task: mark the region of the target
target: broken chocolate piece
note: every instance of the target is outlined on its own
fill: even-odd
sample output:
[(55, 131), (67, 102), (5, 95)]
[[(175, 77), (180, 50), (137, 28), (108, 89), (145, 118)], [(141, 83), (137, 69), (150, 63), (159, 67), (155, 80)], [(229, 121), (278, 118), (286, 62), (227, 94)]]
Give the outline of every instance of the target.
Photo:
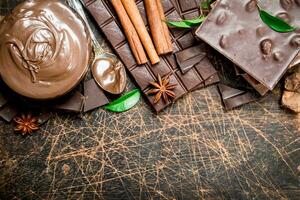
[(48, 122), (51, 117), (51, 113), (47, 112), (43, 112), (45, 113), (42, 113), (37, 116), (38, 120), (39, 121), (37, 121), (39, 125), (42, 125)]
[[(196, 32), (196, 35), (228, 58), (251, 76), (271, 90), (272, 90), (286, 71), (290, 64), (299, 52), (299, 47), (293, 38), (299, 37), (298, 32), (284, 33), (279, 33), (272, 30), (263, 23), (260, 17), (255, 1), (249, 0), (246, 2), (238, 0), (220, 0), (204, 22)], [(272, 13), (277, 13), (283, 10), (279, 0), (268, 0), (266, 1), (260, 1), (260, 7)], [(285, 12), (290, 16), (291, 22), (294, 26), (299, 26), (300, 8), (299, 6), (293, 6)]]
[(262, 96), (266, 95), (270, 90), (262, 84), (257, 81), (252, 77), (249, 74), (245, 73), (241, 75), (258, 93)]
[(300, 53), (298, 53), (298, 54), (291, 64), (290, 64), (289, 68), (292, 68), (298, 65), (299, 63), (300, 65)]
[(55, 105), (54, 106), (55, 109), (71, 112), (76, 112), (78, 113), (82, 111), (83, 109), (85, 99), (83, 95), (80, 92), (76, 91), (71, 94), (61, 99), (59, 99), (59, 102)]
[(0, 94), (0, 108), (4, 106), (8, 101), (8, 100), (2, 93), (1, 91)]
[(194, 89), (200, 89), (200, 88), (209, 86), (214, 84), (219, 83), (220, 80), (218, 72), (216, 70), (212, 64), (206, 56), (204, 59), (203, 59), (198, 63), (195, 66), (196, 69), (200, 75), (203, 81), (203, 85), (198, 86)]
[(181, 51), (176, 52), (175, 55), (178, 65), (183, 74), (184, 73), (185, 73), (195, 66), (198, 63), (205, 57), (206, 57), (206, 53), (204, 48), (204, 44), (200, 44), (202, 45), (193, 46), (188, 48)]
[(256, 91), (262, 96), (266, 95), (268, 91), (270, 91), (269, 89), (259, 82), (257, 81), (252, 77), (241, 69), (235, 65), (234, 64), (234, 68), (235, 70), (236, 76), (242, 76)]
[[(154, 97), (146, 93), (151, 89), (149, 82), (156, 81), (157, 74), (164, 76), (171, 73), (170, 80), (177, 84), (176, 88), (173, 91), (176, 96), (175, 100), (181, 97), (185, 94), (197, 88), (204, 88), (204, 81), (201, 77), (202, 69), (198, 70), (194, 65), (185, 75), (180, 70), (177, 64), (175, 56), (171, 54), (161, 56), (160, 63), (153, 65), (149, 63), (142, 65), (138, 65), (132, 53), (125, 36), (121, 28), (121, 25), (115, 12), (109, 0), (85, 0), (85, 6), (94, 18), (102, 31), (114, 50), (130, 73), (135, 80), (135, 81), (149, 100), (152, 107), (158, 112), (168, 106), (171, 102), (158, 101), (155, 105), (153, 101)], [(199, 17), (199, 6), (194, 6), (191, 4), (186, 4), (184, 8), (180, 6), (178, 0), (164, 0), (162, 3), (167, 20), (180, 20), (190, 13), (193, 13)], [(174, 30), (170, 30), (173, 41), (173, 48), (175, 52), (181, 51), (186, 48), (203, 44), (195, 39), (191, 30)], [(137, 5), (146, 25), (148, 25), (145, 11), (143, 1), (136, 1)], [(217, 77), (213, 77), (207, 82), (211, 83), (211, 81), (215, 82)], [(177, 10), (175, 8), (178, 4), (179, 6)], [(206, 67), (213, 67), (210, 65)]]
[(9, 104), (7, 104), (1, 108), (0, 111), (0, 117), (6, 121), (9, 122), (13, 121), (12, 120), (18, 113), (16, 106)]
[(91, 80), (84, 82), (84, 90), (85, 102), (83, 111), (86, 112), (90, 111), (97, 108), (107, 104), (110, 102), (104, 93), (104, 92), (97, 84), (94, 79), (91, 79)]
[(236, 108), (254, 101), (258, 99), (255, 95), (249, 92), (244, 91), (221, 84), (219, 84), (218, 87), (220, 93), (222, 98), (222, 100), (226, 110), (230, 110)]
[(285, 89), (292, 92), (296, 92), (300, 93), (300, 73), (293, 73), (293, 74), (287, 77), (285, 81)]
[(284, 91), (282, 98), (282, 102), (283, 106), (287, 108), (296, 113), (300, 113), (300, 93), (296, 92)]

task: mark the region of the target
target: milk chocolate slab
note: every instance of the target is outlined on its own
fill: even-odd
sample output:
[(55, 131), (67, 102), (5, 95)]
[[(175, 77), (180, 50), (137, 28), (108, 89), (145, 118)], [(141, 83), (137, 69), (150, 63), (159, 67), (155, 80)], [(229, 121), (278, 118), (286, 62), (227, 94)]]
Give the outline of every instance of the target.
[[(299, 40), (300, 34), (296, 32), (286, 33), (279, 33), (269, 28), (262, 21), (259, 15), (255, 0), (247, 0), (243, 1), (237, 0), (219, 0), (215, 7), (210, 13), (207, 19), (196, 32), (196, 35), (227, 57), (233, 62), (244, 70), (248, 74), (271, 90), (273, 89), (287, 69), (289, 65), (298, 54), (300, 45)], [(285, 16), (288, 19), (289, 23), (299, 27), (300, 23), (300, 5), (294, 1), (286, 0), (267, 0), (263, 1), (259, 1), (260, 7), (275, 15)]]
[(239, 89), (233, 88), (223, 84), (219, 84), (218, 87), (220, 93), (222, 98), (222, 100), (226, 110), (230, 110), (236, 108), (254, 101), (258, 99), (255, 95), (249, 92), (243, 91)]
[[(108, 40), (112, 47), (145, 95), (157, 113), (172, 103), (161, 101), (156, 104), (153, 103), (154, 96), (146, 93), (151, 89), (149, 82), (157, 81), (158, 74), (162, 77), (170, 73), (171, 73), (171, 81), (177, 84), (177, 86), (174, 90), (176, 97), (174, 100), (176, 100), (184, 95), (188, 92), (197, 88), (201, 88), (205, 86), (204, 80), (201, 74), (206, 74), (205, 70), (208, 71), (212, 70), (205, 67), (214, 67), (211, 65), (204, 65), (204, 69), (201, 68), (197, 69), (196, 66), (191, 67), (184, 75), (178, 65), (174, 54), (168, 54), (160, 57), (160, 61), (157, 65), (152, 65), (149, 63), (142, 65), (138, 65), (135, 60), (114, 10), (109, 0), (84, 0), (85, 6), (97, 23), (99, 27)], [(184, 29), (173, 29), (170, 30), (173, 43), (174, 52), (177, 52), (200, 44), (194, 37), (192, 31)], [(199, 7), (194, 7), (193, 4), (186, 4), (183, 13), (181, 6), (178, 11), (176, 8), (179, 5), (177, 1), (169, 0), (163, 0), (162, 2), (166, 17), (169, 20), (181, 20), (185, 14), (196, 11), (195, 12), (199, 13)], [(137, 0), (136, 3), (146, 25), (148, 26), (144, 5), (142, 0)], [(208, 81), (215, 80), (217, 78), (208, 80)], [(200, 57), (198, 62), (201, 60)]]
[(97, 84), (94, 79), (91, 79), (91, 80), (84, 82), (84, 94), (85, 100), (83, 112), (87, 112), (97, 108), (107, 104), (109, 103), (109, 101), (104, 92)]

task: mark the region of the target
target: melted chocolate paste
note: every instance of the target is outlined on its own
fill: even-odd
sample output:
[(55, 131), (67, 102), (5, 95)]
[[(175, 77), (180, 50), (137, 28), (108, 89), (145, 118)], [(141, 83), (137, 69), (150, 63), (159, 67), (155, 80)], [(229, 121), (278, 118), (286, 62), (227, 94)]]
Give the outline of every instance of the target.
[(92, 50), (91, 41), (89, 35), (83, 22), (69, 7), (57, 0), (48, 0), (40, 1), (37, 0), (33, 1), (27, 1), (16, 7), (10, 15), (4, 18), (0, 25), (0, 73), (5, 83), (16, 92), (26, 97), (42, 100), (55, 98), (63, 95), (68, 92), (80, 82), (87, 72)]

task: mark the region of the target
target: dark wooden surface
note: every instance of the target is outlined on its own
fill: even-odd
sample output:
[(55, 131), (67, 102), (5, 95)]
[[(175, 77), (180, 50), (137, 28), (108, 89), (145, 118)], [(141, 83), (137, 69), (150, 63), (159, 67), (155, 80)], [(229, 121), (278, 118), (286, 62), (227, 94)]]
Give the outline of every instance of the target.
[[(100, 109), (88, 114), (74, 116), (53, 113), (53, 117), (41, 130), (29, 137), (23, 137), (13, 132), (13, 126), (0, 121), (0, 199), (115, 199), (181, 199), (185, 200), (194, 199), (300, 199), (300, 117), (287, 112), (279, 106), (280, 93), (278, 89), (260, 101), (229, 112), (224, 112), (217, 89), (213, 86), (202, 90), (196, 91), (186, 96), (158, 115), (156, 116), (144, 100), (131, 111), (120, 114), (113, 114)], [(0, 14), (7, 14), (17, 1), (11, 0), (0, 0)], [(130, 82), (128, 88), (135, 87)]]

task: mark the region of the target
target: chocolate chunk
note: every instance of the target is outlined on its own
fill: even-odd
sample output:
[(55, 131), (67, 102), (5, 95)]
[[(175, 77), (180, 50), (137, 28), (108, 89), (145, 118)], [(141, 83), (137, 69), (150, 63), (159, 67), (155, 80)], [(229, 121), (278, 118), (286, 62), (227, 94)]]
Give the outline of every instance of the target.
[(300, 53), (299, 53), (290, 65), (289, 68), (292, 68), (298, 65), (299, 63), (300, 65)]
[[(173, 54), (169, 54), (161, 56), (160, 63), (153, 65), (149, 63), (140, 66), (136, 63), (121, 27), (121, 26), (113, 8), (109, 0), (85, 0), (86, 7), (96, 21), (99, 27), (105, 35), (114, 50), (120, 58), (123, 63), (148, 99), (153, 108), (158, 112), (172, 103), (160, 101), (156, 104), (153, 103), (153, 95), (148, 95), (147, 93), (150, 89), (149, 82), (156, 80), (157, 75), (164, 76), (170, 73), (172, 74), (170, 80), (177, 84), (177, 86), (174, 90), (176, 96), (174, 100), (176, 100), (188, 92), (197, 88), (201, 88), (205, 86), (204, 81), (201, 76), (206, 73), (205, 70), (209, 71), (212, 69), (197, 69), (196, 66), (192, 66), (190, 70), (184, 74), (182, 74)], [(165, 13), (168, 20), (180, 20), (189, 13), (197, 13), (199, 17), (199, 7), (195, 6), (195, 2), (199, 5), (200, 1), (196, 0), (193, 4), (186, 4), (184, 8), (179, 6), (179, 0), (164, 0), (162, 2)], [(193, 48), (193, 46), (202, 46), (203, 42), (196, 41), (192, 30), (182, 29), (172, 29), (170, 30), (173, 40), (174, 52), (178, 52), (188, 48)], [(136, 1), (140, 12), (146, 22), (145, 8), (142, 1)], [(207, 81), (208, 84), (216, 81), (218, 77), (213, 75)], [(203, 56), (201, 55), (197, 60), (200, 62)], [(187, 60), (190, 58), (183, 58), (183, 60)], [(209, 67), (213, 67), (212, 65), (208, 65)], [(182, 4), (185, 1), (181, 1)], [(201, 50), (202, 53), (205, 50)]]
[(82, 111), (84, 106), (85, 99), (83, 95), (80, 92), (76, 91), (71, 94), (63, 98), (58, 100), (58, 101), (54, 106), (55, 109), (71, 112), (77, 112), (77, 113)]
[(262, 84), (257, 81), (252, 77), (248, 74), (245, 73), (241, 75), (258, 93), (262, 96), (266, 95), (268, 91), (270, 91), (269, 89)]
[(284, 91), (282, 98), (282, 102), (283, 106), (287, 108), (296, 113), (300, 113), (300, 93), (296, 92)]
[(198, 72), (201, 76), (203, 80), (207, 80), (208, 79), (214, 75), (218, 73), (217, 72), (212, 64), (206, 56), (205, 58), (200, 61), (200, 62), (195, 65), (195, 67)]
[(235, 72), (236, 76), (239, 76), (245, 73), (244, 71), (237, 66), (235, 65), (233, 65), (234, 67)]
[(203, 81), (201, 77), (194, 72), (195, 69), (194, 68), (188, 71), (188, 72), (184, 74), (180, 71), (177, 71), (177, 74), (178, 76), (184, 84), (186, 86), (187, 90), (191, 90), (196, 87), (200, 84), (204, 82)]
[(0, 94), (0, 108), (4, 106), (8, 101), (8, 100), (2, 93), (1, 91)]
[(179, 67), (182, 73), (184, 74), (192, 68), (198, 63), (206, 56), (206, 52), (204, 50), (203, 44), (201, 45), (199, 45), (188, 48), (183, 50), (176, 53), (175, 54), (176, 59)]
[(209, 78), (204, 81), (204, 84), (206, 87), (220, 82), (220, 79), (218, 73), (217, 73), (215, 74), (214, 74)]
[(257, 81), (252, 77), (241, 69), (235, 65), (234, 66), (235, 72), (237, 76), (242, 76), (256, 91), (262, 96), (266, 95), (268, 91), (270, 91), (269, 89), (259, 82)]
[(230, 110), (236, 108), (254, 101), (257, 100), (257, 97), (251, 93), (249, 92), (244, 91), (221, 84), (218, 85), (218, 86), (220, 94), (221, 94), (222, 100), (226, 110)]
[(17, 115), (18, 112), (16, 107), (15, 105), (7, 104), (1, 108), (0, 111), (0, 117), (6, 121), (9, 122), (11, 122), (13, 118)]
[(41, 125), (45, 124), (47, 121), (48, 123), (48, 121), (51, 117), (51, 113), (47, 112), (43, 113), (41, 113), (41, 114), (37, 116), (38, 120), (38, 124)]
[[(297, 44), (297, 32), (285, 33), (279, 33), (271, 29), (264, 24), (261, 19), (256, 5), (256, 1), (252, 0), (243, 1), (237, 0), (220, 0), (204, 22), (196, 32), (197, 36), (227, 57), (246, 72), (252, 77), (264, 85), (269, 89), (272, 90), (286, 71), (290, 64), (299, 52), (299, 48)], [(283, 10), (279, 0), (274, 1), (260, 1), (260, 7), (272, 13), (277, 13)], [(291, 22), (294, 26), (299, 26), (300, 10), (299, 6), (283, 6), (287, 8), (286, 13), (290, 16)], [(293, 3), (295, 1), (288, 1)]]
[(97, 84), (94, 79), (91, 79), (91, 80), (84, 82), (84, 96), (85, 98), (84, 107), (83, 111), (86, 112), (90, 111), (96, 108), (100, 107), (109, 103), (109, 101), (104, 92)]
[(300, 93), (300, 73), (293, 73), (293, 74), (287, 77), (285, 81), (285, 89), (288, 91), (296, 92)]

